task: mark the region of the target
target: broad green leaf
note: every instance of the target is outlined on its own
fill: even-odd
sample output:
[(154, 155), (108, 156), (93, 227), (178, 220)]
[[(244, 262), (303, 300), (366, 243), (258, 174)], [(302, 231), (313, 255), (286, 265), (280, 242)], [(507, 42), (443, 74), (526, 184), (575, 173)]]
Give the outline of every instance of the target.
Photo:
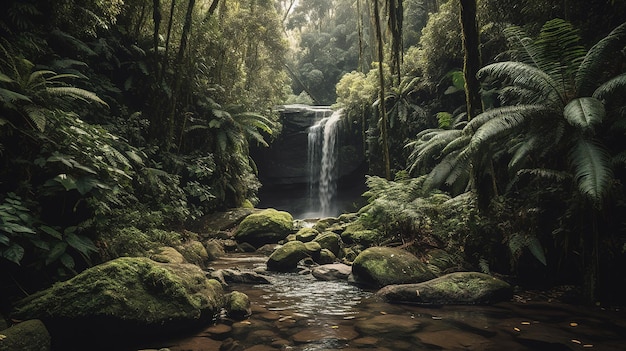
[(60, 262), (67, 268), (71, 270), (73, 270), (75, 266), (75, 262), (74, 260), (69, 254), (65, 253), (60, 256)]
[(9, 246), (9, 247), (2, 251), (2, 256), (8, 260), (13, 262), (19, 265), (24, 255), (24, 248), (18, 244), (14, 243), (13, 244)]
[(541, 244), (538, 239), (539, 238), (533, 237), (531, 239), (530, 237), (528, 244), (528, 248), (533, 255), (538, 260), (545, 266), (547, 266), (547, 262), (543, 248)]
[(51, 263), (56, 261), (59, 257), (65, 253), (68, 244), (65, 242), (62, 241), (55, 243), (50, 250), (45, 262), (47, 266)]
[(7, 236), (1, 233), (0, 234), (0, 244), (7, 245), (9, 244), (10, 240)]
[(59, 183), (64, 187), (66, 191), (70, 191), (71, 190), (76, 189), (76, 181), (72, 176), (65, 174), (60, 174), (53, 178), (53, 180)]
[(10, 233), (24, 233), (35, 234), (35, 231), (31, 228), (18, 224), (8, 222), (10, 223), (4, 223), (2, 226), (3, 230), (4, 230)]
[(609, 189), (610, 184), (613, 177), (610, 156), (606, 150), (596, 143), (582, 138), (580, 138), (573, 147), (570, 153), (570, 157), (579, 191), (584, 196), (590, 199), (595, 205), (599, 207)]
[(39, 227), (39, 229), (57, 239), (62, 240), (62, 233), (61, 233), (57, 230), (49, 226), (43, 225)]
[(89, 252), (94, 252), (98, 250), (93, 243), (89, 238), (83, 236), (79, 236), (73, 233), (66, 236), (66, 240), (69, 245), (78, 251), (85, 255), (89, 255)]
[(31, 239), (30, 242), (36, 247), (48, 251), (50, 248), (49, 242), (39, 239)]

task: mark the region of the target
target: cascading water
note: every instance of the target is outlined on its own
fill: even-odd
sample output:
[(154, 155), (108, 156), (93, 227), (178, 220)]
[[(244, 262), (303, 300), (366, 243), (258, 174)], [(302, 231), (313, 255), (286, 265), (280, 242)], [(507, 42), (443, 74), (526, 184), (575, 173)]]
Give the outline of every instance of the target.
[(322, 117), (312, 126), (308, 130), (308, 154), (309, 176), (309, 205), (310, 213), (321, 217), (333, 215), (336, 210), (334, 204), (334, 198), (337, 192), (337, 167), (338, 123), (342, 116), (342, 110), (332, 112), (331, 116), (325, 115)]

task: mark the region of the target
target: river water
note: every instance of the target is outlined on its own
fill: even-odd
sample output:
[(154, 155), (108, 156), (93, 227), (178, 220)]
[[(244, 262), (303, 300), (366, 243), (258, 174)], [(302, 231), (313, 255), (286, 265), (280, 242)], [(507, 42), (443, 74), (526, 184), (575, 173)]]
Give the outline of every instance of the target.
[[(430, 307), (390, 304), (377, 300), (371, 291), (366, 291), (342, 281), (318, 281), (310, 275), (291, 273), (267, 273), (272, 284), (250, 285), (230, 285), (227, 290), (238, 290), (247, 293), (253, 305), (253, 316), (243, 321), (222, 320), (217, 324), (176, 340), (161, 341), (149, 346), (156, 349), (168, 348), (172, 351), (232, 351), (236, 350), (255, 351), (289, 350), (300, 351), (339, 350), (349, 351), (358, 350), (504, 350), (508, 351), (553, 350), (626, 350), (626, 314), (621, 309), (578, 306), (554, 301), (542, 294), (526, 292), (515, 296), (512, 301), (488, 306), (448, 306)], [(215, 268), (230, 268), (235, 267), (251, 269), (264, 266), (265, 257), (238, 255), (215, 262)]]

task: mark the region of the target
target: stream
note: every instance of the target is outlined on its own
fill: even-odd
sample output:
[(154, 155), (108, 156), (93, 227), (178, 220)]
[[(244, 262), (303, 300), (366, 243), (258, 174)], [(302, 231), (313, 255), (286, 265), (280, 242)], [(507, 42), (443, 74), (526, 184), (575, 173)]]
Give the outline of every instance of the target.
[[(176, 340), (158, 341), (148, 347), (155, 349), (167, 348), (172, 351), (260, 351), (283, 350), (306, 351), (331, 350), (379, 350), (383, 351), (422, 350), (557, 350), (626, 350), (626, 314), (621, 309), (578, 306), (554, 301), (544, 295), (526, 292), (523, 296), (517, 294), (512, 301), (488, 306), (445, 306), (431, 307), (391, 304), (377, 300), (371, 291), (363, 290), (344, 281), (319, 281), (311, 276), (294, 273), (267, 273), (272, 284), (249, 285), (231, 284), (227, 289), (245, 292), (251, 299), (253, 314), (243, 322), (223, 319), (217, 324)], [(252, 269), (265, 266), (265, 256), (236, 254), (214, 262), (213, 268), (233, 268)]]

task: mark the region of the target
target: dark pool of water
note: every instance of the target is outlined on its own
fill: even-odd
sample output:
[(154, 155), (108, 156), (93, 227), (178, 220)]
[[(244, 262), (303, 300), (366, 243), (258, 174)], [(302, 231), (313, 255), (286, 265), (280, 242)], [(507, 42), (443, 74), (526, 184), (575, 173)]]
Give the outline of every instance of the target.
[[(255, 351), (284, 350), (310, 351), (327, 350), (505, 350), (626, 350), (626, 314), (619, 309), (570, 305), (542, 298), (518, 297), (512, 301), (488, 306), (448, 306), (430, 307), (390, 304), (377, 300), (370, 291), (366, 291), (341, 281), (324, 282), (315, 280), (311, 275), (285, 274), (270, 274), (271, 285), (232, 285), (228, 289), (246, 292), (253, 303), (253, 316), (243, 321), (222, 320), (217, 324), (177, 340), (160, 341), (149, 346), (155, 348), (168, 348), (172, 351), (237, 350)], [(264, 257), (235, 256), (215, 263), (216, 268), (236, 267), (249, 268), (264, 266)]]

